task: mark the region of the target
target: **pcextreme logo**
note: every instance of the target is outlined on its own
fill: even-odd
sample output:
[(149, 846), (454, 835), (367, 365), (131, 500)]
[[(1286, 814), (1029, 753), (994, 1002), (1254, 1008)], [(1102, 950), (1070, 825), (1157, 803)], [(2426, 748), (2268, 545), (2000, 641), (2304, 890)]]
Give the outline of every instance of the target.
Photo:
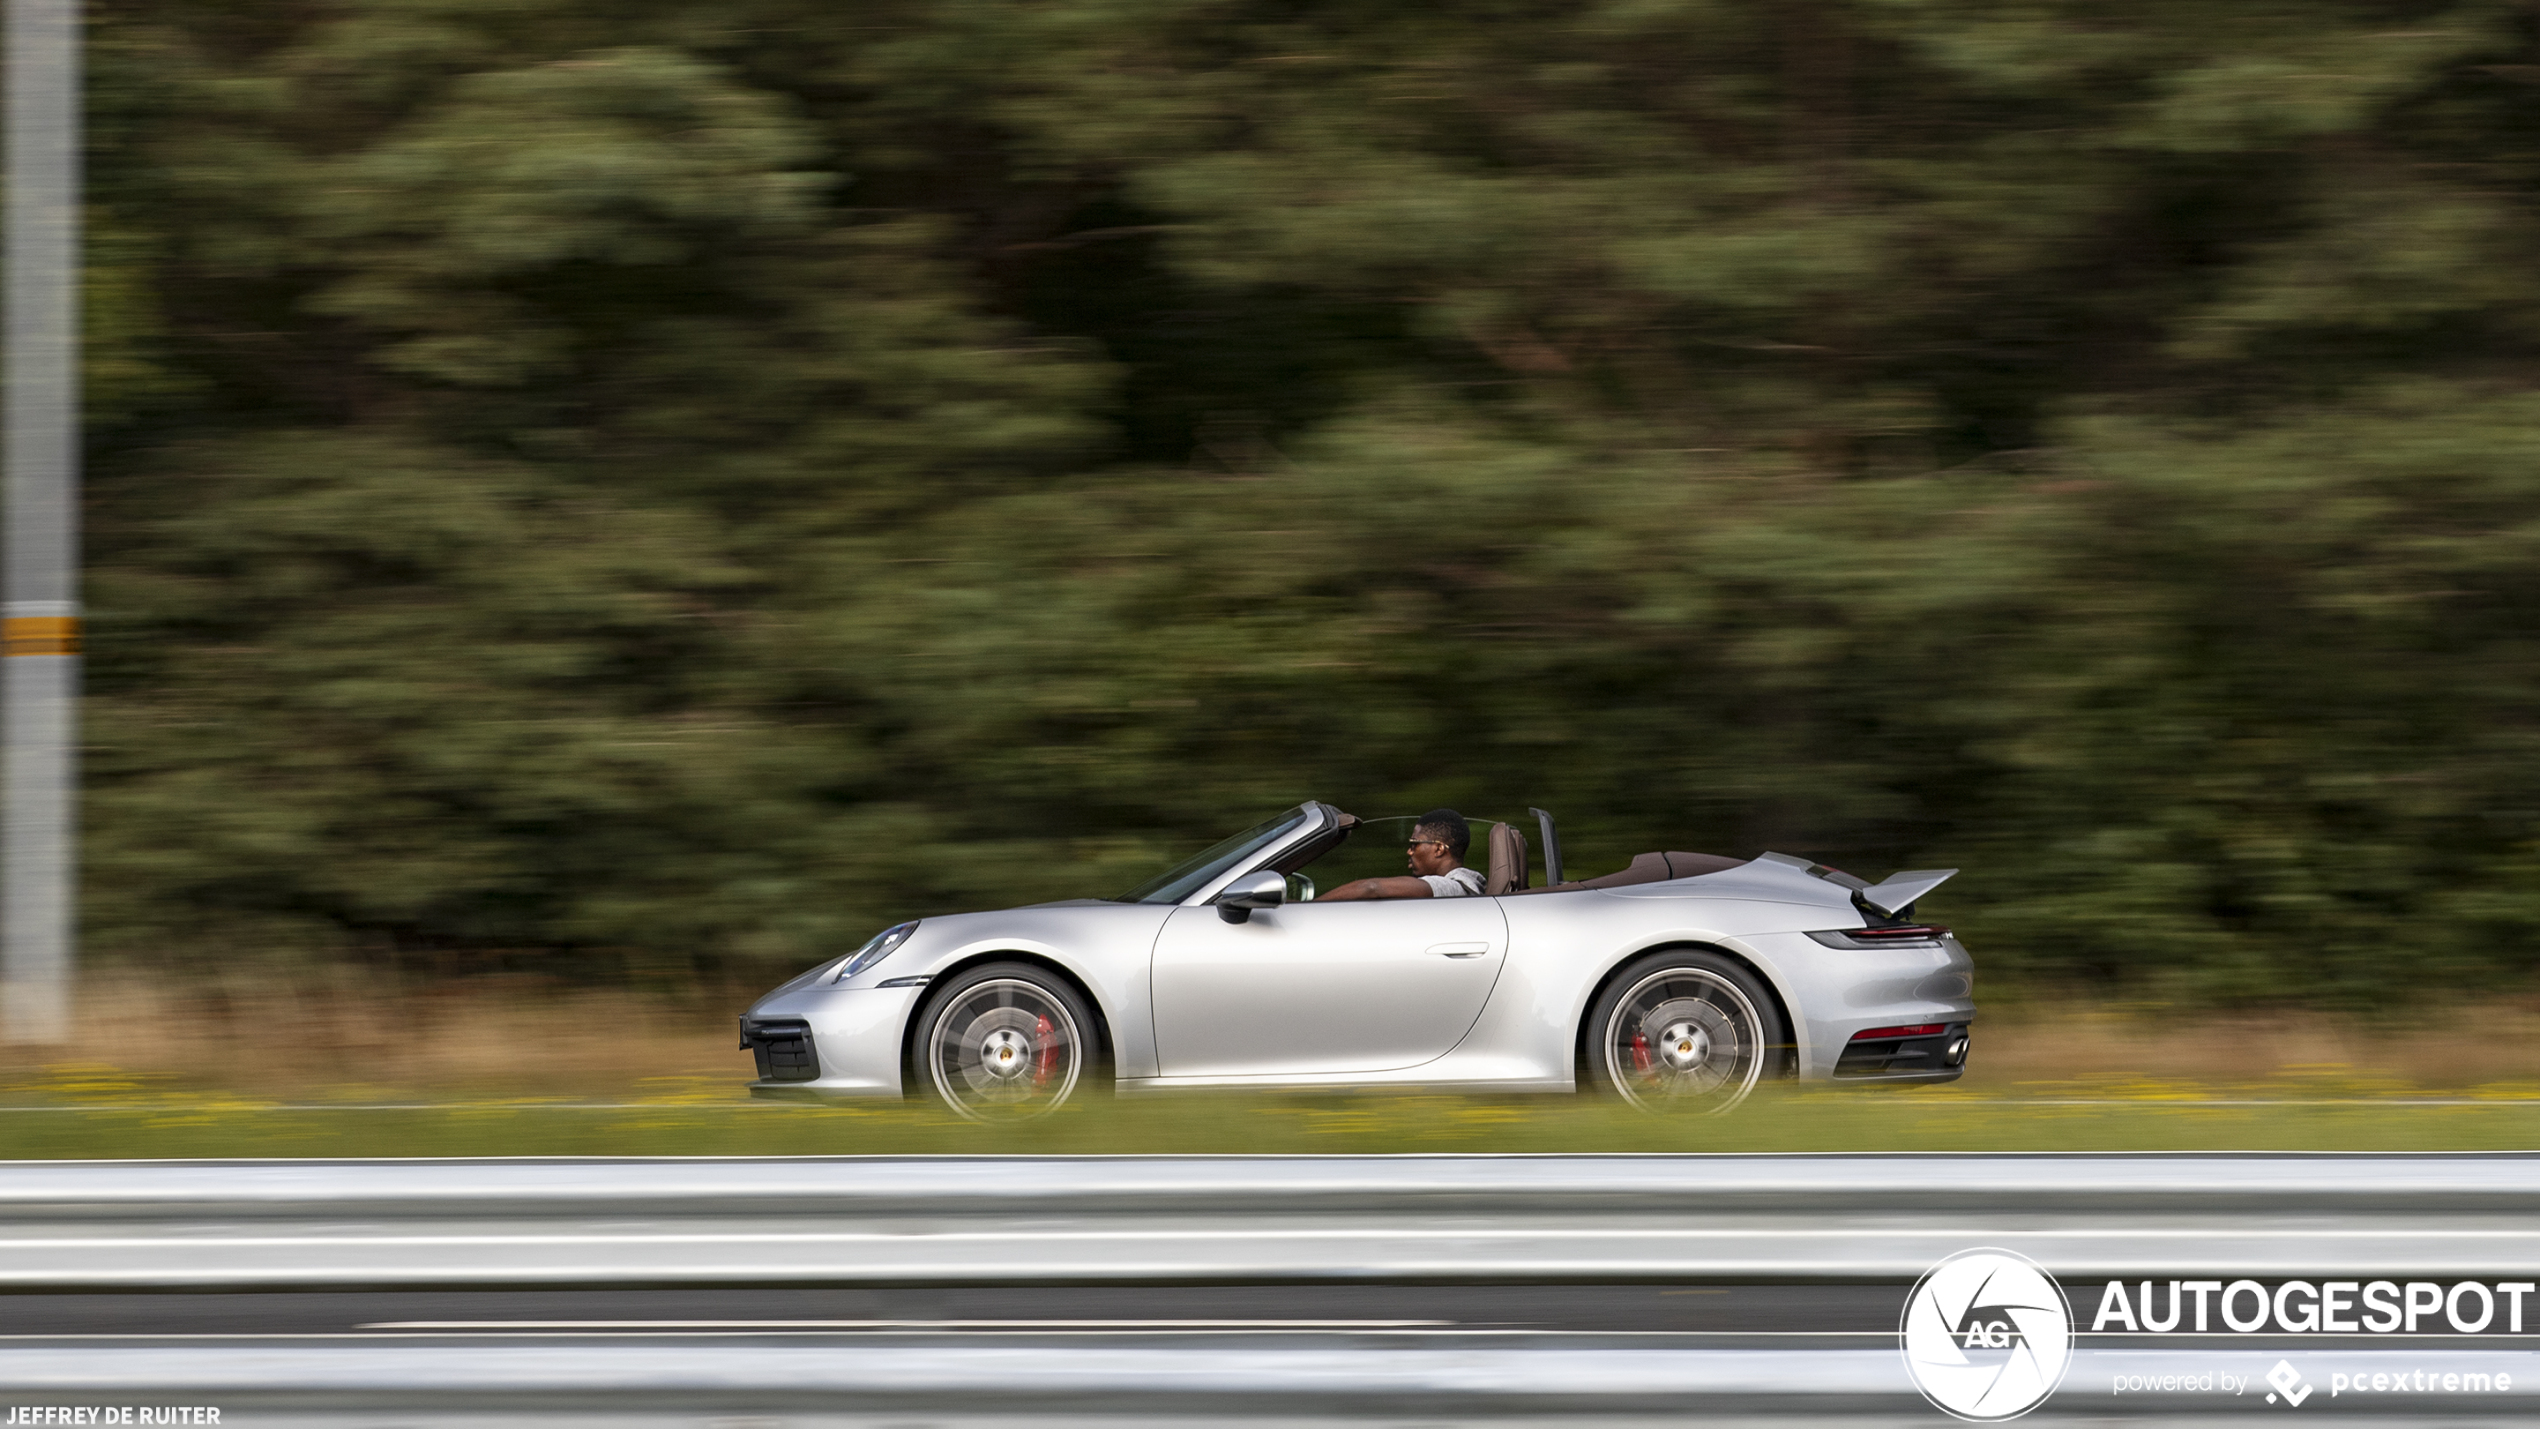
[(1927, 1273), (1908, 1295), (1900, 1327), (1901, 1347), (1910, 1378), (1933, 1405), (1959, 1420), (1997, 1422), (2019, 1418), (2049, 1397), (2061, 1382), (2072, 1361), (2073, 1325), (2063, 1290), (2042, 1266), (2015, 1252), (1975, 1248), (1949, 1256)]
[(2265, 1403), (2276, 1404), (2280, 1397), (2289, 1406), (2298, 1407), (2309, 1397), (2313, 1388), (2287, 1360), (2280, 1359), (2265, 1378), (2274, 1390), (2265, 1396)]

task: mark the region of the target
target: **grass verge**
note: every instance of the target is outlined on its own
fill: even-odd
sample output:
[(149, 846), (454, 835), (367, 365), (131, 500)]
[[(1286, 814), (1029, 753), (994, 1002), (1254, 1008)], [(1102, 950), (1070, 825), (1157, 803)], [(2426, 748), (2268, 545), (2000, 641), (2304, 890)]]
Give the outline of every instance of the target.
[(213, 1098), (134, 1105), (64, 1103), (38, 1110), (0, 1111), (0, 1158), (285, 1157), (431, 1157), (561, 1155), (1234, 1154), (2322, 1150), (2395, 1152), (2516, 1150), (2540, 1147), (2540, 1103), (2497, 1100), (2461, 1105), (2318, 1104), (2224, 1105), (2148, 1097), (2088, 1103), (1953, 1100), (1943, 1093), (1803, 1093), (1762, 1097), (1729, 1117), (1678, 1121), (1575, 1098), (1164, 1096), (1101, 1101), (1018, 1126), (980, 1127), (911, 1106), (840, 1107), (667, 1101), (624, 1107), (466, 1103), (424, 1108), (284, 1107)]
[[(1180, 1095), (1104, 1100), (1033, 1124), (985, 1129), (903, 1103), (825, 1108), (746, 1100), (751, 1057), (735, 1048), (730, 1013), (747, 1002), (747, 990), (701, 989), (655, 996), (485, 981), (376, 986), (349, 976), (262, 979), (238, 972), (187, 981), (97, 978), (84, 987), (74, 1048), (0, 1048), (0, 1158), (596, 1155), (1421, 1153), (2310, 1150), (2406, 1151), (2540, 1149), (2540, 1009), (2508, 1001), (2422, 1009), (2406, 1022), (2344, 1020), (2321, 1014), (2226, 1015), (2041, 998), (1980, 1017), (1970, 1075), (1953, 1086), (1912, 1091), (1790, 1090), (1720, 1119), (1667, 1120), (1575, 1097)], [(2466, 1099), (2462, 1106), (2408, 1105), (2425, 1097)]]

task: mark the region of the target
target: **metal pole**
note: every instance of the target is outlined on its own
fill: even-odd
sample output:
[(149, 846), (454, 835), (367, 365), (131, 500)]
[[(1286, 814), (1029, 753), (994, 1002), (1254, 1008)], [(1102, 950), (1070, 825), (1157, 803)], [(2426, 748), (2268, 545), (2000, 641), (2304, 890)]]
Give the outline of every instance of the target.
[(0, 737), (6, 749), (0, 764), (0, 1034), (13, 1041), (60, 1042), (69, 1037), (74, 945), (76, 739), (79, 633), (77, 530), (79, 362), (80, 44), (78, 0), (6, 0), (5, 422), (5, 624), (0, 626)]

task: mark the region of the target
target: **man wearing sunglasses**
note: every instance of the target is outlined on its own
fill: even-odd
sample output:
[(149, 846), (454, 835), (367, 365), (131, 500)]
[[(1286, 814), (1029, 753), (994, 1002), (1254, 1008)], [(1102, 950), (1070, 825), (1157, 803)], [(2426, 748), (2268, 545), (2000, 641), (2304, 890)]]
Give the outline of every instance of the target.
[(1486, 885), (1481, 874), (1461, 863), (1471, 841), (1468, 823), (1455, 809), (1440, 808), (1423, 815), (1415, 826), (1408, 849), (1410, 876), (1362, 879), (1341, 886), (1321, 895), (1316, 901), (1462, 897), (1482, 894)]

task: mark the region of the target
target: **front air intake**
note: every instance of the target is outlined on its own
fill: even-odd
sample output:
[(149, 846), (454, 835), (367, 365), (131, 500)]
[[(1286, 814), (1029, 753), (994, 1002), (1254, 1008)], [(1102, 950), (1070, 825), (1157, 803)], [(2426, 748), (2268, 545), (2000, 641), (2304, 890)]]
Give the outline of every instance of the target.
[(818, 1058), (809, 1025), (804, 1019), (743, 1020), (741, 1045), (754, 1053), (759, 1080), (775, 1082), (809, 1082), (819, 1076)]

